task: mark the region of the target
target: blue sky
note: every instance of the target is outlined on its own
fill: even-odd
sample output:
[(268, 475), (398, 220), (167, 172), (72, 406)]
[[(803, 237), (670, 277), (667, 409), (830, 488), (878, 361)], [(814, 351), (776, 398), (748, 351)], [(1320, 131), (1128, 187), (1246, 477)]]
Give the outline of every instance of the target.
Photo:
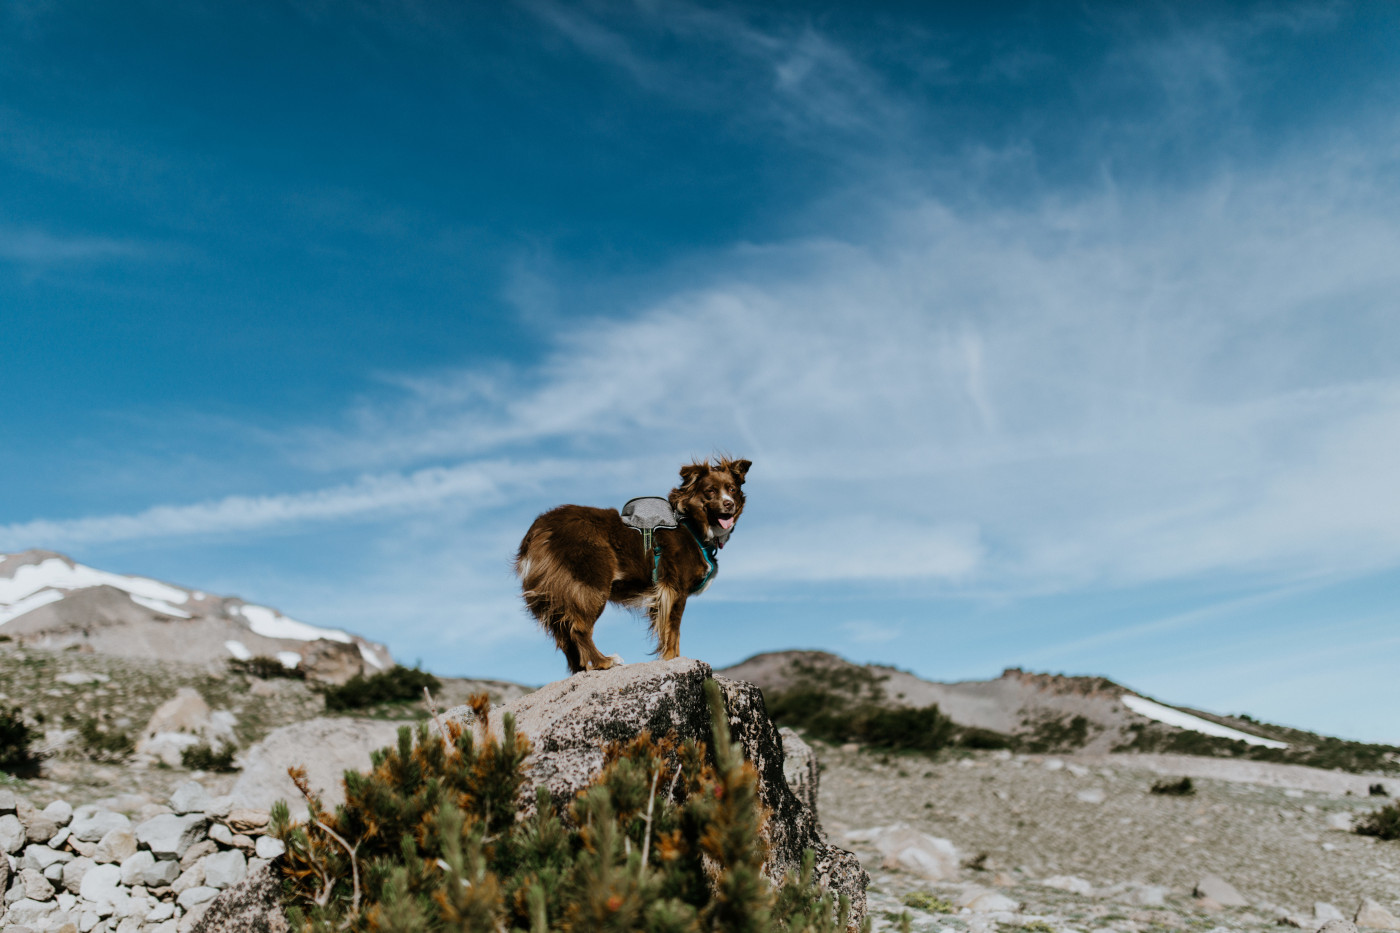
[[(721, 666), (766, 649), (817, 647), (947, 680), (996, 676), (1004, 666), (1107, 675), (1160, 699), (1375, 740), (1400, 742), (1400, 496), (1400, 65), (1394, 4), (975, 4), (411, 3), (89, 3), (31, 0), (0, 5), (0, 550), (51, 547), (93, 565), (259, 600), (308, 622), (354, 629), (439, 672), (545, 682), (562, 674), (562, 660), (520, 608), (509, 559), (534, 514), (563, 501), (607, 506), (668, 489), (681, 462), (722, 450), (753, 459), (749, 502), (712, 589), (688, 608), (681, 650)], [(644, 659), (644, 624), (613, 612), (598, 627), (603, 649)]]

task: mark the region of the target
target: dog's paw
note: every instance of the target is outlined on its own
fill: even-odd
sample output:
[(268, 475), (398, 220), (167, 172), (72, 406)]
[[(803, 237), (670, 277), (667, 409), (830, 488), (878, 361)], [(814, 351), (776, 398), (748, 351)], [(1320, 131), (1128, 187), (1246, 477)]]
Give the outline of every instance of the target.
[(614, 667), (624, 666), (626, 663), (622, 657), (618, 654), (614, 654), (608, 657)]

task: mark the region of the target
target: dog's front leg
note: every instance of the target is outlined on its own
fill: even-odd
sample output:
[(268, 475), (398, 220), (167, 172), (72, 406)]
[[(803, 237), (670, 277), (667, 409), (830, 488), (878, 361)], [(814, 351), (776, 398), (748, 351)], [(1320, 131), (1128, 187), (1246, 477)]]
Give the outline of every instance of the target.
[(670, 660), (679, 656), (679, 629), (687, 597), (663, 585), (652, 607), (652, 625), (657, 637), (658, 645), (657, 650), (662, 660)]

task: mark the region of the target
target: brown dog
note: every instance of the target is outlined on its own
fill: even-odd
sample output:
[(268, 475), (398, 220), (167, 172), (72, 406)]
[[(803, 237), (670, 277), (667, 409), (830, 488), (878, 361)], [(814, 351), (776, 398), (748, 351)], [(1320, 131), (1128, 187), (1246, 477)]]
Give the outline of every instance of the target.
[(681, 484), (666, 497), (680, 525), (654, 530), (655, 553), (644, 544), (644, 535), (624, 522), (618, 510), (565, 505), (539, 515), (523, 539), (515, 563), (527, 607), (564, 653), (571, 671), (608, 669), (615, 662), (600, 652), (592, 640), (593, 627), (609, 601), (647, 612), (662, 660), (679, 656), (679, 627), (687, 598), (703, 590), (714, 576), (716, 550), (723, 545), (744, 507), (743, 483), (751, 461), (722, 458), (710, 463), (696, 462), (680, 468)]

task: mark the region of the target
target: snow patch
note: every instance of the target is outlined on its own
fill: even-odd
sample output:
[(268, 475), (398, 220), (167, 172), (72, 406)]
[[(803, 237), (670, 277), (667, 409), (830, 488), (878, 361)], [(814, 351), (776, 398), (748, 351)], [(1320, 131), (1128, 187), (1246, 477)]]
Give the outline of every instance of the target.
[(279, 651), (276, 656), (285, 668), (294, 669), (302, 663), (302, 656), (298, 653), (294, 651)]
[(1170, 725), (1200, 733), (1272, 748), (1288, 748), (1287, 743), (1261, 738), (1171, 708), (1137, 696), (1123, 695), (1122, 702), (1131, 710), (1145, 717)]
[(253, 657), (252, 653), (241, 641), (235, 640), (227, 640), (224, 644), (226, 648), (233, 657), (241, 661), (245, 661), (249, 660)]
[(385, 666), (383, 662), (379, 659), (376, 652), (363, 642), (359, 642), (357, 645), (362, 658), (377, 669), (383, 670)]
[(0, 625), (26, 614), (40, 607), (62, 599), (64, 594), (58, 590), (46, 589), (21, 599), (7, 606), (0, 605)]
[(248, 622), (252, 631), (264, 637), (305, 641), (324, 639), (348, 644), (352, 642), (351, 637), (343, 631), (317, 627), (289, 618), (270, 608), (245, 603), (236, 609)]
[(184, 590), (146, 578), (115, 574), (68, 562), (60, 558), (49, 558), (37, 564), (19, 566), (9, 578), (0, 578), (0, 607), (12, 606), (22, 600), (45, 589), (70, 590), (106, 585), (122, 590), (132, 595), (178, 604), (187, 602), (189, 594)]
[(165, 601), (134, 594), (130, 594), (129, 598), (135, 603), (160, 613), (186, 619), (192, 618), (191, 613), (177, 608)]

